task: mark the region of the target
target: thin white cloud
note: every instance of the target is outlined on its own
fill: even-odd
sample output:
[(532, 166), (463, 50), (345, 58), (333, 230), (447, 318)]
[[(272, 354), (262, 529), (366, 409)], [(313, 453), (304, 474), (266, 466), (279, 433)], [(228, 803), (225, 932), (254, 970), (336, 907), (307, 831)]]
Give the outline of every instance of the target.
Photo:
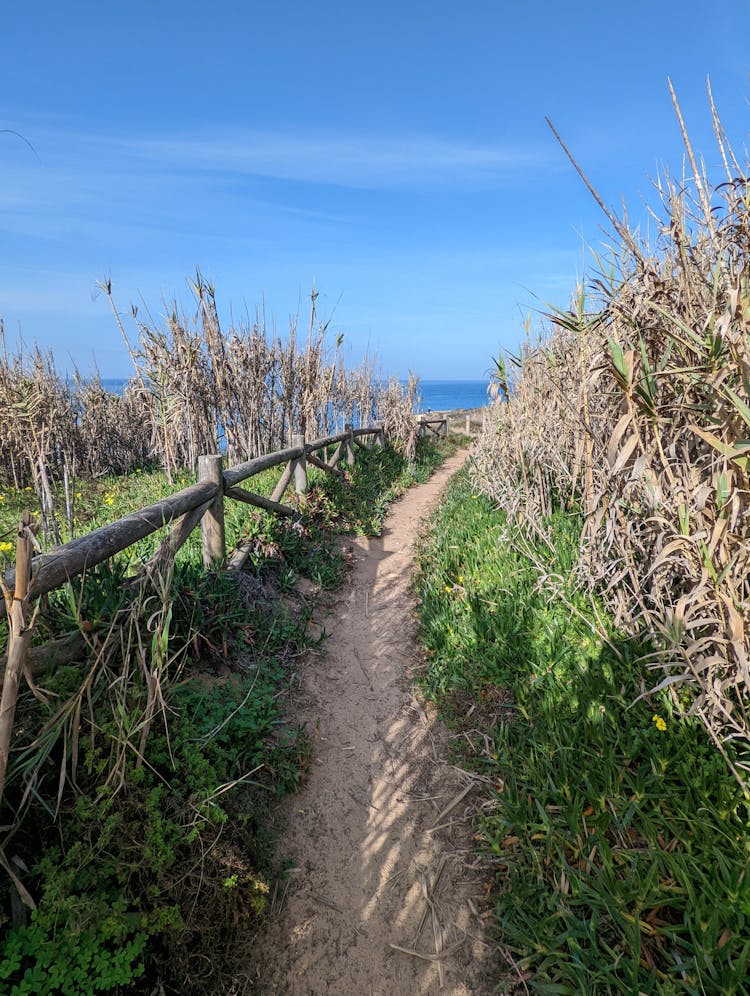
[(513, 175), (542, 165), (542, 158), (528, 151), (453, 142), (427, 136), (398, 137), (361, 135), (331, 136), (310, 136), (268, 132), (241, 132), (221, 133), (195, 138), (181, 137), (125, 143), (131, 152), (164, 164), (169, 163), (183, 168), (204, 169), (283, 180), (367, 189), (450, 185), (456, 187), (502, 185)]
[(548, 148), (543, 155), (535, 150), (469, 142), (454, 141), (431, 135), (307, 134), (300, 132), (248, 130), (244, 129), (206, 131), (199, 135), (175, 134), (163, 136), (116, 135), (37, 125), (26, 130), (34, 136), (40, 162), (31, 163), (29, 150), (19, 145), (6, 150), (5, 167), (0, 167), (0, 176), (15, 163), (23, 171), (52, 164), (65, 170), (74, 189), (77, 177), (88, 177), (98, 186), (96, 178), (142, 172), (144, 166), (158, 174), (204, 173), (243, 177), (252, 177), (362, 189), (427, 188), (449, 186), (458, 191), (478, 186), (504, 186), (513, 178), (552, 164)]

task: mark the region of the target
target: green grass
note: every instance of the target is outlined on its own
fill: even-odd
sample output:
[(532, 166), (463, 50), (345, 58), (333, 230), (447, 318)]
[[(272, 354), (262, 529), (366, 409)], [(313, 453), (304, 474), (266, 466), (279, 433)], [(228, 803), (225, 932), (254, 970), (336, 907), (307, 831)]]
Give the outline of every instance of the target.
[[(251, 963), (253, 952), (248, 939), (266, 914), (269, 883), (277, 874), (269, 816), (274, 799), (296, 787), (309, 761), (308, 734), (284, 716), (284, 696), (297, 658), (306, 645), (311, 596), (295, 598), (295, 581), (306, 577), (321, 588), (334, 588), (345, 577), (335, 532), (378, 533), (389, 502), (416, 480), (424, 480), (447, 452), (423, 444), (413, 465), (390, 449), (359, 452), (347, 484), (322, 473), (312, 473), (310, 495), (298, 500), (302, 517), (297, 524), (235, 502), (226, 502), (228, 546), (249, 537), (255, 548), (241, 582), (225, 573), (202, 570), (198, 529), (180, 552), (169, 586), (130, 588), (132, 573), (153, 551), (159, 537), (150, 537), (48, 597), (35, 624), (35, 643), (81, 630), (94, 642), (95, 654), (38, 676), (45, 702), (22, 688), (0, 825), (21, 825), (1, 841), (36, 905), (35, 913), (21, 912), (7, 877), (0, 880), (0, 990), (14, 995), (154, 990), (157, 979), (181, 994), (219, 991), (231, 978), (233, 959)], [(145, 472), (76, 485), (77, 530), (86, 531), (142, 507), (191, 482), (187, 475), (171, 486), (161, 473)], [(5, 492), (0, 507), (0, 533), (11, 531), (33, 494)], [(256, 477), (250, 486), (270, 495), (279, 470)], [(149, 683), (159, 694), (148, 722)]]
[(556, 583), (556, 595), (539, 586), (539, 569), (521, 553), (501, 513), (483, 496), (473, 494), (463, 473), (451, 484), (419, 553), (418, 591), (422, 601), (422, 635), (428, 662), (421, 681), (450, 723), (465, 731), (474, 748), (463, 760), (492, 779), (492, 808), (477, 827), (484, 847), (494, 858), (494, 934), (528, 975), (528, 988), (539, 993), (741, 993), (750, 991), (750, 831), (748, 802), (697, 720), (677, 717), (666, 692), (636, 703), (639, 693), (659, 680), (639, 662), (647, 649), (621, 637), (608, 623), (607, 641), (591, 631), (596, 622), (593, 606), (569, 584), (580, 528), (576, 517), (557, 513), (545, 526), (552, 545), (534, 547), (533, 558)]

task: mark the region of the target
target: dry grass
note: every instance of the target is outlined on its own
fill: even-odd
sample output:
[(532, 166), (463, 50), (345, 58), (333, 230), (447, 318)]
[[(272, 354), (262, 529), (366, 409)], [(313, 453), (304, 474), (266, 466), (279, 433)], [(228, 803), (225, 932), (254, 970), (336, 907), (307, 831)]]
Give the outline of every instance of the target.
[(750, 236), (750, 168), (733, 154), (711, 102), (723, 178), (711, 182), (682, 127), (689, 172), (677, 181), (667, 176), (657, 180), (658, 205), (652, 212), (659, 232), (653, 244), (645, 244), (624, 220), (608, 215), (615, 232), (615, 247), (605, 270), (578, 291), (570, 311), (550, 314), (551, 326), (541, 341), (528, 340), (508, 371), (500, 360), (494, 377), (497, 396), (478, 445), (475, 474), (480, 485), (529, 530), (544, 535), (545, 516), (557, 505), (580, 509), (585, 519), (580, 565), (582, 579), (604, 593), (621, 627), (648, 635), (656, 651), (651, 661), (655, 687), (670, 687), (676, 704), (700, 717), (742, 781), (750, 770), (749, 639), (744, 621), (749, 597), (750, 541), (748, 474), (750, 455), (750, 291), (746, 267)]
[(411, 416), (417, 383), (413, 377), (405, 390), (395, 381), (383, 382), (369, 356), (355, 370), (346, 366), (342, 353), (342, 335), (329, 344), (328, 323), (318, 319), (316, 308), (317, 291), (312, 292), (309, 322), (302, 336), (294, 317), (284, 338), (268, 327), (263, 311), (257, 311), (254, 323), (221, 328), (214, 289), (198, 272), (191, 284), (197, 308), (191, 319), (173, 309), (162, 325), (131, 308), (135, 336), (129, 336), (112, 299), (111, 284), (103, 284), (134, 366), (134, 375), (121, 398), (104, 390), (98, 378), (88, 382), (77, 376), (72, 384), (58, 376), (52, 356), (38, 349), (9, 356), (3, 338), (0, 365), (0, 405), (5, 414), (0, 435), (0, 485), (18, 488), (31, 484), (39, 497), (46, 532), (54, 529), (52, 481), (70, 482), (78, 475), (121, 473), (151, 461), (162, 467), (171, 479), (179, 469), (196, 467), (198, 455), (223, 449), (230, 465), (289, 445), (294, 432), (312, 439), (342, 428), (346, 422), (362, 426), (382, 418), (391, 441), (413, 454), (414, 436)]

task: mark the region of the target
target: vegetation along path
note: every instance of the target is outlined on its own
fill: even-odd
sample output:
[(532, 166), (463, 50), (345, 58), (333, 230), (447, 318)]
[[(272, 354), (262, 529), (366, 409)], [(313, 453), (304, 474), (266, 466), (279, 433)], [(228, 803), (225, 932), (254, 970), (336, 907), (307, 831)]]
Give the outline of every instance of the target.
[(280, 848), (294, 860), (279, 914), (259, 944), (260, 992), (272, 994), (359, 994), (377, 996), (442, 992), (469, 994), (482, 992), (478, 979), (485, 949), (478, 915), (483, 878), (472, 862), (470, 829), (462, 818), (472, 794), (472, 778), (446, 761), (445, 733), (416, 698), (408, 679), (417, 655), (415, 640), (415, 598), (410, 587), (414, 540), (421, 521), (453, 473), (463, 465), (467, 453), (461, 451), (449, 459), (426, 484), (411, 489), (392, 508), (380, 538), (352, 541), (352, 579), (321, 621), (328, 635), (323, 659), (312, 659), (303, 674), (298, 716), (314, 734), (312, 769), (304, 787), (286, 806), (287, 829)]

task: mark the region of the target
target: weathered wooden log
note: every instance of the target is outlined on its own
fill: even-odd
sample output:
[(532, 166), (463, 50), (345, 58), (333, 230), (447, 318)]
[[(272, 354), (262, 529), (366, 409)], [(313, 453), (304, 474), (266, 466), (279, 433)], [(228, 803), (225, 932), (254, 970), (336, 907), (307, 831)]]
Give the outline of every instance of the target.
[(341, 432), (306, 443), (306, 451), (309, 453), (313, 451), (317, 451), (331, 445), (338, 444), (347, 438), (349, 432)]
[(225, 496), (237, 500), (241, 501), (274, 513), (290, 517), (299, 517), (299, 512), (290, 506), (276, 502), (263, 496), (255, 494), (237, 486), (229, 488), (225, 492)]
[(336, 467), (330, 465), (313, 454), (308, 452), (307, 457), (307, 461), (311, 464), (321, 469), (334, 474), (343, 480), (345, 474)]
[(294, 447), (301, 447), (302, 451), (301, 456), (293, 460), (290, 465), (294, 477), (295, 485), (295, 491), (297, 495), (303, 495), (307, 493), (308, 489), (308, 485), (306, 463), (306, 451), (304, 434), (294, 434), (292, 441)]
[[(42, 645), (29, 648), (27, 655), (27, 664), (35, 677), (57, 667), (76, 662), (86, 653), (86, 640), (83, 634), (79, 632), (75, 632), (48, 642)], [(0, 666), (3, 670), (7, 664), (7, 656), (0, 661)]]
[(243, 568), (253, 548), (253, 544), (248, 540), (244, 540), (239, 543), (237, 547), (230, 556), (227, 566), (227, 570), (231, 572), (238, 572)]
[(293, 472), (293, 463), (291, 460), (284, 470), (281, 477), (274, 490), (271, 496), (271, 499), (278, 502), (283, 496), (292, 478)]
[(346, 463), (349, 467), (354, 466), (355, 462), (354, 439), (353, 426), (350, 424), (346, 424), (345, 428), (347, 432), (347, 436), (344, 442)]
[(344, 452), (343, 448), (345, 439), (341, 439), (338, 444), (328, 463), (330, 468), (334, 469), (341, 458)]
[(187, 513), (177, 520), (174, 526), (164, 538), (156, 551), (144, 566), (144, 571), (151, 573), (173, 561), (176, 554), (186, 541), (214, 500), (209, 501)]
[(224, 479), (225, 487), (231, 487), (256, 474), (271, 467), (286, 463), (301, 456), (301, 451), (299, 447), (291, 447), (286, 449), (254, 458), (246, 462), (224, 471)]
[[(214, 498), (218, 491), (216, 483), (204, 481), (190, 486), (162, 500), (91, 532), (47, 553), (32, 559), (32, 578), (29, 591), (30, 597), (35, 597), (61, 586), (87, 569), (101, 563), (188, 512)], [(9, 590), (15, 586), (15, 570), (9, 570), (2, 579)], [(1, 611), (5, 612), (4, 604)]]
[(200, 480), (208, 480), (216, 485), (216, 493), (201, 519), (202, 551), (204, 567), (209, 568), (222, 564), (226, 556), (225, 531), (224, 519), (222, 458), (220, 454), (199, 455), (198, 466), (198, 475)]

